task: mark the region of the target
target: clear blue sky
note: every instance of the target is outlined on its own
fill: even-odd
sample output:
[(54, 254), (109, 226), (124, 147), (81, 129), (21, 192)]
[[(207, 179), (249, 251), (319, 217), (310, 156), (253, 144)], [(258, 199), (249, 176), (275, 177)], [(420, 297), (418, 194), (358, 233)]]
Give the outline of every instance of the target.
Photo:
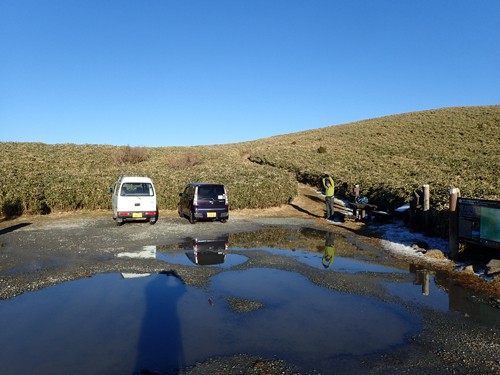
[(154, 147), (222, 144), (247, 141), (394, 114), (446, 107), (500, 104), (500, 0), (202, 0), (0, 0), (0, 141), (125, 145)]

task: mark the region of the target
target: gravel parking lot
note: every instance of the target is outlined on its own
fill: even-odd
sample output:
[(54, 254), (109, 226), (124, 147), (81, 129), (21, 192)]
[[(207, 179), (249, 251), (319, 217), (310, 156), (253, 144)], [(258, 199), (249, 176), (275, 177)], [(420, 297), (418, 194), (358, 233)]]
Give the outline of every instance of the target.
[[(222, 271), (220, 269), (174, 265), (147, 259), (140, 262), (115, 257), (119, 253), (139, 250), (145, 246), (173, 246), (189, 237), (210, 236), (214, 237), (231, 233), (254, 232), (271, 227), (301, 228), (306, 227), (325, 229), (322, 220), (308, 215), (296, 215), (292, 217), (285, 211), (274, 216), (252, 215), (241, 212), (233, 215), (227, 223), (209, 222), (192, 224), (172, 213), (163, 213), (157, 224), (132, 223), (117, 227), (108, 213), (87, 213), (33, 218), (27, 217), (0, 223), (0, 299), (7, 299), (25, 292), (100, 273), (119, 272), (159, 272), (173, 270), (180, 275), (187, 285), (202, 286), (209, 282), (210, 277)], [(424, 373), (443, 374), (500, 374), (500, 328), (479, 324), (456, 315), (442, 314), (429, 310), (417, 312), (423, 317), (423, 327), (421, 333), (409, 338), (406, 344), (391, 351), (360, 357), (356, 372), (370, 374), (420, 374)], [(295, 264), (285, 257), (279, 261), (264, 253), (255, 253), (250, 264), (241, 267), (271, 267), (300, 273), (316, 284), (347, 293), (368, 295), (382, 300), (386, 298), (375, 279), (329, 273), (327, 277), (311, 268)], [(278, 358), (260, 358), (242, 353), (231, 357), (211, 358), (194, 366), (169, 372), (173, 374), (294, 374), (300, 372), (291, 365)], [(338, 365), (331, 373), (352, 373), (352, 360), (343, 361), (339, 358)]]

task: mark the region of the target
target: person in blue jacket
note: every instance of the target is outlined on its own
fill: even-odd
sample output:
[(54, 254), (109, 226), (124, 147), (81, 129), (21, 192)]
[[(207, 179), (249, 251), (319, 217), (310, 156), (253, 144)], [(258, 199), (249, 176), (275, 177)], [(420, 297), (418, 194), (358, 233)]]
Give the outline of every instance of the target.
[(331, 176), (327, 176), (322, 178), (322, 182), (325, 189), (325, 193), (326, 215), (326, 219), (329, 220), (333, 220), (334, 216), (334, 182)]

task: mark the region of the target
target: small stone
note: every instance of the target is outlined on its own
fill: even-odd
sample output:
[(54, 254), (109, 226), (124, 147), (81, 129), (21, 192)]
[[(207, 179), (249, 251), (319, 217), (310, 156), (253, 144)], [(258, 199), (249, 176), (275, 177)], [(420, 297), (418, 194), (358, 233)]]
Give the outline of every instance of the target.
[(411, 245), (412, 248), (421, 249), (425, 249), (425, 250), (429, 249), (429, 245), (424, 241), (417, 241)]
[(445, 254), (442, 251), (435, 249), (431, 250), (429, 250), (425, 252), (424, 256), (434, 259), (442, 259), (442, 260), (446, 259), (446, 258)]
[(500, 260), (498, 259), (491, 259), (486, 266), (486, 272), (484, 272), (488, 275), (493, 275), (499, 273), (500, 273)]
[(474, 274), (474, 270), (472, 265), (469, 265), (467, 266), (463, 269), (464, 274), (465, 273), (470, 274)]

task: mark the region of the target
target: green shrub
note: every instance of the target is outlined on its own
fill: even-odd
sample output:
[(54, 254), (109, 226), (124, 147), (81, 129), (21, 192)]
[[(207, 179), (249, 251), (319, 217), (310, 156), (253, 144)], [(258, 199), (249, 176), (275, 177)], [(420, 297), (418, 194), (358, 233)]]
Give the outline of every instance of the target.
[(23, 214), (23, 207), (21, 199), (18, 197), (14, 198), (8, 198), (4, 200), (1, 206), (1, 211), (4, 217), (9, 218), (20, 216)]

